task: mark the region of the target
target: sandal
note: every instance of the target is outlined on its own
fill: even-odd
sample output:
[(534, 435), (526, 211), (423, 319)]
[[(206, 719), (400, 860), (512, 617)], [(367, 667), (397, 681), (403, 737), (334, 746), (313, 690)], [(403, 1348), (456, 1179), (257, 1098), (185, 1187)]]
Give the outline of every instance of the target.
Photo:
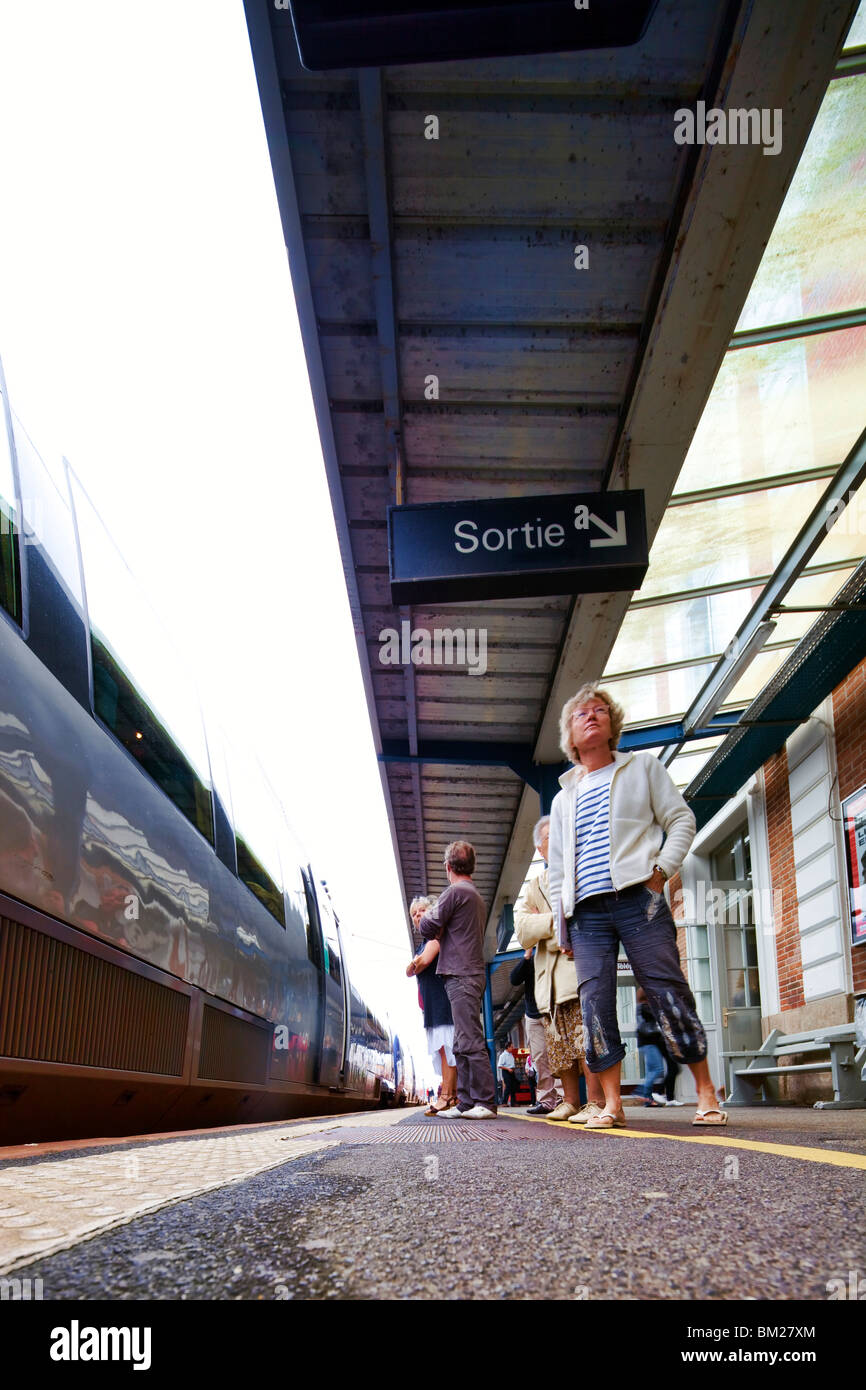
[(584, 1129), (607, 1129), (616, 1127), (623, 1128), (628, 1127), (624, 1114), (613, 1116), (606, 1112), (587, 1119)]
[[(706, 1127), (722, 1127), (728, 1123), (728, 1114), (717, 1107), (713, 1107), (706, 1110), (696, 1110), (695, 1118), (692, 1122), (693, 1126)], [(707, 1118), (711, 1115), (720, 1117), (716, 1119)]]
[(424, 1115), (434, 1117), (457, 1104), (457, 1096), (450, 1097), (442, 1096), (438, 1100), (434, 1100), (424, 1112)]

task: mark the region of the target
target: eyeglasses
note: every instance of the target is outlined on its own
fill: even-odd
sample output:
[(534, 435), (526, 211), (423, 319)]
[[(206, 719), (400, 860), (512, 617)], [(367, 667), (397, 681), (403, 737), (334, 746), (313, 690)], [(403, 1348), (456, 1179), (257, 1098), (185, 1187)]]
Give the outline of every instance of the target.
[(569, 718), (574, 719), (584, 720), (591, 716), (598, 718), (605, 716), (609, 716), (609, 708), (605, 705), (598, 705), (590, 709), (574, 710)]

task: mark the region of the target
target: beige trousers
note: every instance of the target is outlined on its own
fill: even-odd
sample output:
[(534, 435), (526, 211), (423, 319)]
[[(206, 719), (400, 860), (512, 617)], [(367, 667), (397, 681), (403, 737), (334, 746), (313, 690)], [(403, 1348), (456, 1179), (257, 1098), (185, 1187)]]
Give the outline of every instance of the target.
[(541, 1019), (533, 1019), (526, 1015), (524, 1019), (524, 1025), (529, 1048), (537, 1072), (536, 1091), (536, 1102), (554, 1109), (563, 1098), (558, 1081), (554, 1079), (551, 1073), (547, 1053), (544, 1028)]

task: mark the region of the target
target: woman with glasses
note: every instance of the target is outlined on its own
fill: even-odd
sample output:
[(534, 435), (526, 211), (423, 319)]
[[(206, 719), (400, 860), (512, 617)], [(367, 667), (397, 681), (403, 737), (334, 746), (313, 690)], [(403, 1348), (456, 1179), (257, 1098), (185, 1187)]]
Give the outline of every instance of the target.
[(574, 958), (579, 985), (587, 1065), (604, 1087), (604, 1112), (585, 1121), (587, 1129), (625, 1127), (620, 1090), (621, 1061), (625, 1055), (616, 1015), (616, 962), (621, 942), (671, 1055), (691, 1069), (699, 1095), (694, 1125), (723, 1126), (729, 1117), (720, 1109), (706, 1059), (707, 1043), (692, 993), (682, 971), (677, 948), (676, 927), (663, 894), (664, 882), (679, 869), (695, 835), (695, 818), (660, 761), (652, 754), (617, 752), (625, 714), (608, 693), (588, 683), (565, 704), (560, 720), (561, 747), (574, 766), (559, 779), (561, 788), (551, 807), (549, 874), (552, 901), (558, 912), (560, 947)]

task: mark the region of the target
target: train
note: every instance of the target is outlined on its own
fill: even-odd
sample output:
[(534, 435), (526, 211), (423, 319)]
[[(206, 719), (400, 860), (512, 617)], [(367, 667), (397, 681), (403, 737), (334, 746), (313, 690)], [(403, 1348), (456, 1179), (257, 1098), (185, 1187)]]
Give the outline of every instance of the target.
[[(413, 1065), (386, 1022), (362, 997), (349, 978), (339, 918), (257, 763), (235, 751), (201, 710), (196, 692), (72, 469), (43, 461), (11, 409), (0, 366), (3, 424), (0, 430), (0, 1144), (151, 1133), (338, 1113), (416, 1100)], [(136, 662), (145, 654), (146, 680)]]

